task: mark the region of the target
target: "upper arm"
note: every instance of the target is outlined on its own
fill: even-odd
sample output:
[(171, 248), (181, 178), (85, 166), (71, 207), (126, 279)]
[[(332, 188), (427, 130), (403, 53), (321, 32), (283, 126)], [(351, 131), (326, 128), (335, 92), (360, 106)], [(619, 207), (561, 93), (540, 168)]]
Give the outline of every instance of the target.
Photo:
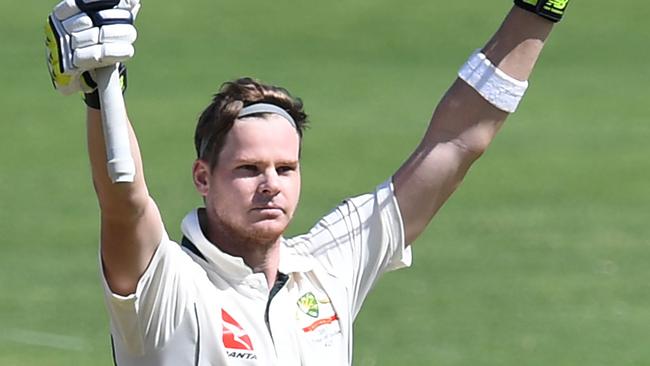
[(127, 295), (133, 293), (140, 278), (147, 268), (162, 238), (164, 230), (160, 214), (153, 200), (149, 198), (146, 205), (141, 212), (136, 212), (131, 216), (126, 215), (122, 217), (102, 214), (101, 221), (101, 256), (106, 280), (113, 292), (120, 295)]
[(413, 242), (425, 228), (432, 218), (459, 185), (474, 161), (483, 153), (508, 114), (499, 110), (487, 103), (472, 89), (461, 80), (457, 80), (437, 107), (423, 140), (408, 159), (393, 176), (395, 195), (398, 201), (404, 225), (405, 237), (407, 245)]

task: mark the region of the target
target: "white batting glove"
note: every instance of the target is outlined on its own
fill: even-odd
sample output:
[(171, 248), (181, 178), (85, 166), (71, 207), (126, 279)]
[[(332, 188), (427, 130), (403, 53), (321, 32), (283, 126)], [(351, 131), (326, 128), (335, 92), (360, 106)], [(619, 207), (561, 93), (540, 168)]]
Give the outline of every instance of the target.
[(137, 32), (133, 24), (140, 7), (140, 0), (64, 0), (57, 4), (47, 20), (45, 28), (48, 66), (53, 85), (62, 94), (67, 95), (77, 92), (91, 93), (97, 87), (93, 79), (93, 70), (102, 67), (125, 61), (133, 57), (134, 53), (133, 44), (137, 37)]

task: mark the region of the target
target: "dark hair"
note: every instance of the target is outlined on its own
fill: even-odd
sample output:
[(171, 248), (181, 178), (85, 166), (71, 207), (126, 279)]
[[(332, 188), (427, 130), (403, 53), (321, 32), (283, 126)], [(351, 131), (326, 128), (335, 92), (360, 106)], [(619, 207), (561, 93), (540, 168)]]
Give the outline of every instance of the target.
[(285, 110), (294, 119), (297, 132), (302, 142), (303, 131), (307, 124), (307, 116), (303, 110), (303, 104), (300, 98), (294, 97), (284, 88), (265, 84), (257, 80), (247, 77), (223, 83), (218, 93), (214, 95), (212, 101), (201, 114), (196, 127), (194, 139), (197, 158), (207, 162), (212, 170), (216, 166), (220, 153), (223, 147), (226, 136), (232, 127), (241, 109), (249, 105), (259, 103), (267, 103), (275, 105)]

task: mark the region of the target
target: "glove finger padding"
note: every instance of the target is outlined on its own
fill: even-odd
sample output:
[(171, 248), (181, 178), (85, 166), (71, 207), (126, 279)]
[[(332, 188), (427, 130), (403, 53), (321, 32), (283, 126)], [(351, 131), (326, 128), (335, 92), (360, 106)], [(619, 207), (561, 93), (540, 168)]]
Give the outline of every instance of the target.
[(140, 7), (139, 0), (64, 0), (59, 3), (48, 18), (46, 25), (46, 41), (48, 57), (48, 66), (53, 85), (57, 90), (66, 95), (80, 91), (87, 93), (94, 91), (94, 85), (85, 81), (91, 73), (84, 78), (82, 74), (87, 71), (125, 61), (133, 57), (134, 53), (133, 44), (137, 37), (137, 32), (133, 24), (135, 18)]
[(73, 62), (79, 69), (89, 70), (110, 65), (127, 60), (132, 57), (134, 53), (134, 48), (129, 44), (108, 43), (104, 44), (87, 47), (75, 51)]

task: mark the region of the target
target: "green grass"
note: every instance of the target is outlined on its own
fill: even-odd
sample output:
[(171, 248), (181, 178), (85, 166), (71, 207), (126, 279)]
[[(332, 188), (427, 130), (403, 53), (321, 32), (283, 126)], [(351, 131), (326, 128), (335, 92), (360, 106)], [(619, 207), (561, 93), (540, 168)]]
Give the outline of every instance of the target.
[[(597, 0), (572, 4), (566, 21), (556, 29), (534, 75), (527, 98), (464, 183), (416, 243), (414, 268), (387, 275), (368, 299), (356, 325), (355, 358), (358, 366), (385, 365), (641, 365), (650, 363), (647, 335), (650, 329), (650, 226), (650, 159), (647, 86), (650, 82), (647, 21), (650, 8), (640, 0), (617, 3)], [(368, 190), (391, 174), (419, 141), (432, 110), (468, 54), (484, 43), (506, 13), (508, 2), (457, 3), (373, 1), (325, 2), (219, 2), (200, 0), (191, 4), (145, 2), (140, 17), (136, 58), (130, 64), (129, 110), (141, 140), (150, 189), (162, 210), (169, 231), (176, 237), (181, 216), (200, 202), (191, 185), (192, 133), (197, 115), (221, 82), (245, 74), (283, 85), (304, 99), (313, 124), (305, 137), (302, 203), (291, 233), (301, 232), (344, 197)], [(97, 271), (98, 217), (85, 151), (83, 113), (79, 97), (62, 98), (52, 91), (45, 71), (42, 23), (54, 2), (6, 3), (0, 24), (2, 132), (0, 136), (0, 230), (3, 234), (0, 262), (0, 365), (111, 365), (109, 336)]]

